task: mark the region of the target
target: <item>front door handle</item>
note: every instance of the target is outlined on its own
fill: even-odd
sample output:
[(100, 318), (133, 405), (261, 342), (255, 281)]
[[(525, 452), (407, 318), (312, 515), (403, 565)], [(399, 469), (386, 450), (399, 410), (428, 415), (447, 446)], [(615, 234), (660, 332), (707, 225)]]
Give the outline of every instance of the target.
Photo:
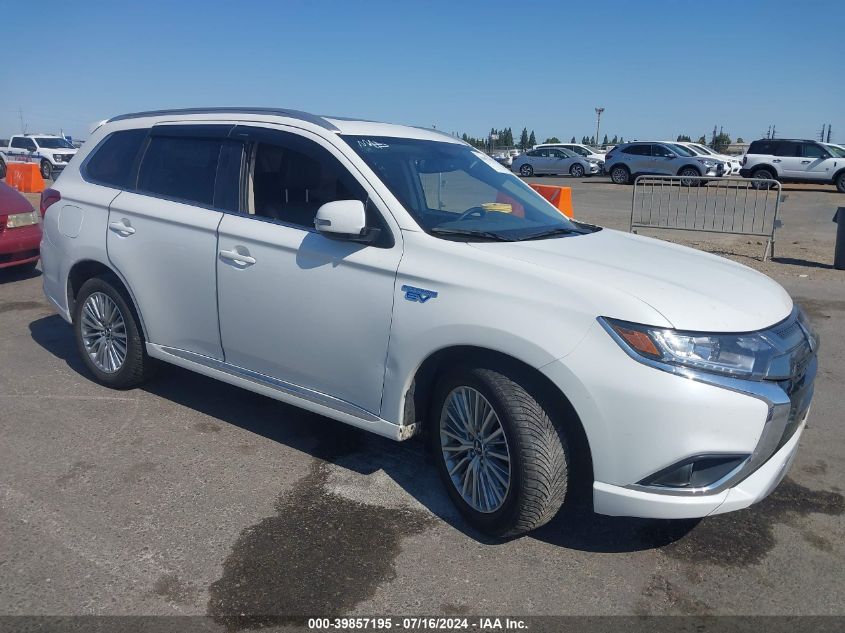
[(805, 160), (801, 161), (801, 164), (808, 164), (812, 161), (808, 160)]
[(108, 224), (108, 228), (114, 232), (121, 234), (125, 236), (131, 235), (135, 234), (136, 230), (128, 224), (128, 220), (121, 220), (117, 222), (112, 222)]
[(241, 253), (236, 250), (219, 250), (219, 255), (222, 259), (244, 265), (245, 266), (250, 266), (256, 263), (256, 259), (246, 254)]

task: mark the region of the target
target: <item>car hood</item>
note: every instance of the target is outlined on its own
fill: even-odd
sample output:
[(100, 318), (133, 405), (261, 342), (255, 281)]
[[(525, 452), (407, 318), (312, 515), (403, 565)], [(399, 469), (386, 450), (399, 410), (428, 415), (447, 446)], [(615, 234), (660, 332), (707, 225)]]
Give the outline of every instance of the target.
[[(622, 294), (635, 297), (659, 312), (675, 329), (722, 332), (742, 332), (762, 329), (786, 318), (792, 310), (792, 300), (783, 288), (769, 277), (729, 260), (689, 248), (654, 239), (607, 229), (587, 235), (507, 243), (499, 242), (475, 242), (472, 246), (490, 253), (536, 265), (546, 274), (559, 277), (562, 286), (571, 278), (618, 290)], [(597, 314), (596, 316), (621, 317), (613, 314)]]

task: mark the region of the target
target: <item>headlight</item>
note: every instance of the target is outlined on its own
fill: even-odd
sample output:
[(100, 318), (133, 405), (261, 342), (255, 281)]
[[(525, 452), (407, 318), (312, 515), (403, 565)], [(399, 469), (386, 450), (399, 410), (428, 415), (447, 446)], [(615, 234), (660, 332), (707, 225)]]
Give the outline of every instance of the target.
[(780, 352), (759, 333), (723, 334), (688, 332), (648, 326), (605, 318), (599, 321), (623, 349), (636, 359), (667, 365), (741, 378), (755, 378), (770, 377), (769, 369)]
[(697, 159), (699, 163), (700, 163), (708, 167), (712, 167), (716, 164), (715, 163), (709, 160), (705, 159)]

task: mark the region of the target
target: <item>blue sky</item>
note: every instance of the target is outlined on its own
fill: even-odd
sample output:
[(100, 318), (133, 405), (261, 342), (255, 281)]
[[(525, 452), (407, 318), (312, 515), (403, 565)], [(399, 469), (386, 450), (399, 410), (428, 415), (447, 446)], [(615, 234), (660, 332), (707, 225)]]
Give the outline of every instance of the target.
[(44, 0), (2, 3), (4, 61), (0, 67), (0, 138), (20, 131), (19, 107), (31, 131), (58, 131), (85, 137), (90, 123), (116, 114), (147, 109), (204, 105), (246, 105), (277, 106), (424, 126), (481, 136), (493, 127), (534, 128), (539, 141), (553, 134), (565, 140), (595, 133), (595, 106), (605, 106), (601, 131), (630, 138), (667, 138), (683, 132), (697, 138), (721, 124), (732, 137), (757, 138), (774, 122), (780, 136), (815, 137), (823, 124), (832, 123), (834, 140), (845, 141), (845, 83), (841, 72), (845, 3), (841, 0), (706, 2), (583, 0), (576, 2), (346, 1), (164, 1), (122, 2)]

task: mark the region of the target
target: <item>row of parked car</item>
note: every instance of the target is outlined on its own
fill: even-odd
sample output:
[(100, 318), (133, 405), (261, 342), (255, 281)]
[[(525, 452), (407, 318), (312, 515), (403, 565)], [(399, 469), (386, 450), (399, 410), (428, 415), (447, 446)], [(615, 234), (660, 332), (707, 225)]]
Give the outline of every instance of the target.
[(630, 184), (638, 175), (674, 175), (691, 178), (704, 177), (740, 176), (749, 178), (793, 182), (824, 183), (834, 184), (840, 192), (845, 193), (845, 146), (803, 139), (761, 139), (751, 143), (747, 152), (742, 157), (721, 154), (703, 144), (688, 142), (632, 142), (616, 145), (603, 154), (582, 144), (542, 144), (522, 154), (510, 155), (507, 164), (512, 170), (525, 177), (537, 175), (569, 175), (578, 177), (607, 174), (615, 184)]

